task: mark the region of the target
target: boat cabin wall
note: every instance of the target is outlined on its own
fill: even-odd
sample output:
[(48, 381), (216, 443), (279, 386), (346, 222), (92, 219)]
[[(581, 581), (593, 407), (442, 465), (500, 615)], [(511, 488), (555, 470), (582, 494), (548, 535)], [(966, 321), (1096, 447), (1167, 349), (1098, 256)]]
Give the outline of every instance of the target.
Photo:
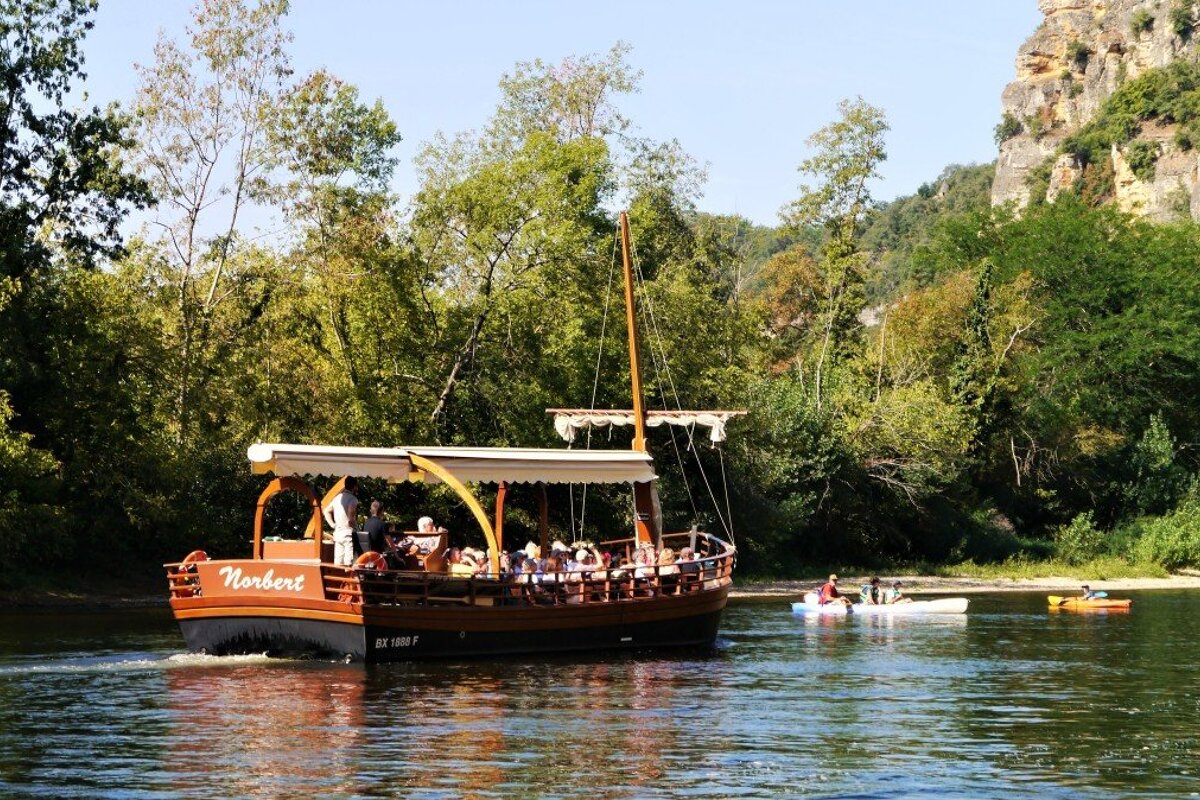
[[(262, 560), (310, 560), (314, 558), (314, 545), (312, 539), (300, 539), (298, 540), (281, 540), (277, 541), (267, 540), (262, 541)], [(333, 561), (333, 543), (322, 543), (321, 556), (321, 561), (328, 563)]]

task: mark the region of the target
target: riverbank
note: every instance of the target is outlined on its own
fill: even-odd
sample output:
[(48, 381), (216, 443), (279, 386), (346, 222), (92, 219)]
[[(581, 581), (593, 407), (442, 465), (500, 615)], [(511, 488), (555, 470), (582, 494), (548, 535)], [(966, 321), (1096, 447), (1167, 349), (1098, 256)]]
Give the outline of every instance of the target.
[[(1039, 591), (1075, 593), (1084, 581), (1074, 577), (1058, 576), (1025, 578), (886, 575), (879, 574), (882, 583), (889, 585), (896, 580), (902, 581), (904, 592), (912, 595), (931, 594), (942, 595), (987, 594), (1001, 592)], [(1091, 579), (1087, 582), (1093, 590), (1116, 591), (1178, 589), (1200, 589), (1200, 574), (1191, 572), (1163, 577), (1119, 578), (1108, 580)], [(821, 581), (737, 581), (731, 597), (751, 598), (762, 597), (798, 597), (820, 585)], [(871, 575), (841, 575), (840, 584), (856, 594), (859, 587), (869, 582)]]

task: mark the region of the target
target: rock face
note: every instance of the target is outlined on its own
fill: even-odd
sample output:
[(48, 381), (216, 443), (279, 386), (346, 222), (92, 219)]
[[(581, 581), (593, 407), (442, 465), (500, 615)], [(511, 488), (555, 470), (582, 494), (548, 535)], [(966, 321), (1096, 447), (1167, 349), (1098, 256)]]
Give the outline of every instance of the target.
[[(1021, 208), (1030, 201), (1029, 174), (1056, 153), (1064, 138), (1088, 122), (1123, 81), (1184, 56), (1194, 56), (1200, 29), (1185, 39), (1175, 32), (1173, 15), (1177, 6), (1192, 6), (1181, 0), (1038, 0), (1045, 21), (1021, 47), (1016, 60), (1016, 79), (1005, 88), (1002, 97), (1003, 114), (1012, 135), (1000, 144), (992, 195), (993, 205), (1015, 202)], [(1200, 155), (1196, 150), (1182, 151), (1173, 144), (1174, 126), (1146, 124), (1137, 138), (1157, 143), (1161, 153), (1152, 180), (1140, 181), (1130, 169), (1122, 152), (1115, 146), (1111, 155), (1115, 199), (1120, 208), (1156, 219), (1171, 219), (1188, 212), (1200, 220)], [(1054, 161), (1046, 196), (1049, 201), (1079, 178), (1080, 167), (1070, 155), (1061, 155)]]

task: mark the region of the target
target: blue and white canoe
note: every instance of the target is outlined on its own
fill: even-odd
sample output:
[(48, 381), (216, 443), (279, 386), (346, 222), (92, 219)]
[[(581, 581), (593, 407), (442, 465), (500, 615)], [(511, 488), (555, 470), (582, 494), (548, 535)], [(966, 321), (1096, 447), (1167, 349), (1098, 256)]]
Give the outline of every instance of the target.
[(947, 598), (882, 605), (854, 604), (849, 606), (839, 603), (819, 604), (817, 593), (811, 592), (804, 595), (803, 601), (792, 603), (793, 614), (821, 614), (894, 615), (931, 614), (964, 614), (968, 606), (968, 598)]

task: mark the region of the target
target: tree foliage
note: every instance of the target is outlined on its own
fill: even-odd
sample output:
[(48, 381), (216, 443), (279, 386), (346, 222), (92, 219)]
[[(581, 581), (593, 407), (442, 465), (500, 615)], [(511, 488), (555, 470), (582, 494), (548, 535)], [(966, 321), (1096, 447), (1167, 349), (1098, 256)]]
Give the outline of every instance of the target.
[[(1190, 222), (1157, 226), (1093, 204), (1105, 176), (1093, 171), (1091, 193), (1024, 211), (990, 207), (991, 165), (951, 166), (912, 195), (877, 205), (869, 192), (885, 158), (883, 113), (860, 99), (841, 103), (837, 118), (814, 134), (801, 169), (809, 180), (777, 229), (701, 210), (705, 172), (678, 140), (641, 138), (625, 102), (641, 80), (623, 43), (602, 54), (520, 63), (500, 79), (499, 104), (477, 130), (439, 135), (420, 147), (418, 192), (402, 199), (391, 188), (401, 127), (382, 106), (327, 70), (293, 75), (284, 2), (205, 1), (182, 39), (163, 38), (142, 75), (131, 129), (118, 110), (69, 110), (91, 3), (44, 0), (0, 7), (6, 74), (0, 296), (0, 478), (1, 580), (35, 550), (47, 566), (65, 561), (85, 538), (97, 569), (120, 563), (147, 570), (200, 544), (221, 555), (246, 553), (250, 507), (262, 481), (245, 473), (244, 446), (256, 440), (381, 444), (555, 445), (547, 406), (629, 406), (613, 209), (623, 205), (632, 217), (647, 399), (651, 407), (750, 408), (722, 451), (688, 431), (653, 430), (667, 528), (728, 526), (718, 475), (727, 477), (743, 566), (759, 572), (796, 570), (802, 564), (1009, 556), (1025, 548), (1079, 562), (1114, 551), (1175, 567), (1195, 563), (1196, 396), (1200, 393), (1200, 229)], [(1185, 121), (1193, 76), (1181, 65), (1138, 78), (1074, 144), (1087, 153), (1155, 116)], [(551, 526), (562, 537), (620, 530), (630, 521), (627, 495), (552, 490)], [(446, 492), (364, 481), (364, 491), (401, 509), (431, 511), (457, 531), (469, 530), (469, 514)], [(515, 489), (510, 502), (512, 536), (535, 529), (536, 500)], [(149, 187), (159, 203), (126, 243), (117, 234), (126, 210), (147, 200)], [(628, 432), (617, 432), (603, 446), (626, 447)], [(289, 526), (283, 506), (270, 511), (275, 525)]]

